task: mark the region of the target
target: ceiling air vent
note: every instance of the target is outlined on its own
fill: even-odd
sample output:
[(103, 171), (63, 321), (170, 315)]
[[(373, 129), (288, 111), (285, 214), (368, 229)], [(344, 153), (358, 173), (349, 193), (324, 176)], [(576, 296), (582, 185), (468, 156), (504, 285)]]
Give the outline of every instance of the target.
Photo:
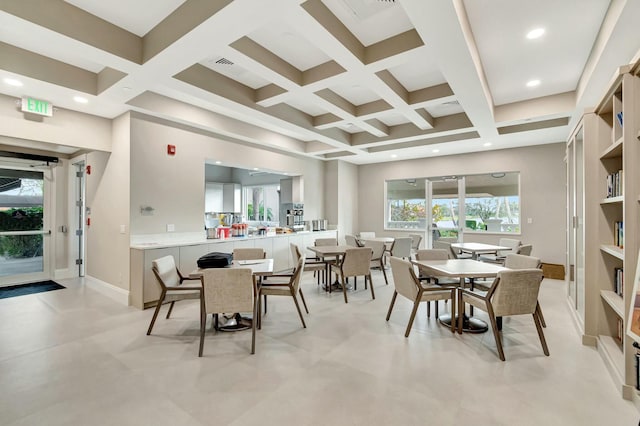
[(233, 65), (235, 64), (231, 61), (223, 57), (215, 61), (216, 64), (223, 65)]

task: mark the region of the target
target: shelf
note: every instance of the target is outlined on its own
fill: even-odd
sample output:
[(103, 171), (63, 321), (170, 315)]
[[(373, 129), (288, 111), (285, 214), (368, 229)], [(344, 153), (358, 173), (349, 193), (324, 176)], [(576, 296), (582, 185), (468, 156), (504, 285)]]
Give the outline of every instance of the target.
[(621, 137), (617, 140), (602, 153), (600, 157), (602, 159), (621, 157), (622, 156), (623, 138), (624, 137)]
[[(622, 203), (624, 200), (624, 196), (617, 196), (615, 197), (611, 197), (605, 198), (601, 200), (600, 204), (607, 204)], [(640, 197), (639, 200), (640, 202)]]
[(613, 291), (607, 290), (601, 290), (600, 294), (602, 299), (607, 303), (618, 316), (622, 319), (624, 318), (624, 301), (622, 297), (618, 295)]
[(623, 379), (625, 370), (624, 365), (624, 354), (620, 343), (613, 337), (604, 335), (600, 335), (598, 341), (598, 348), (604, 358), (612, 368), (617, 382), (624, 383)]
[(624, 260), (624, 249), (617, 246), (611, 245), (600, 245), (600, 250), (608, 254), (621, 260)]

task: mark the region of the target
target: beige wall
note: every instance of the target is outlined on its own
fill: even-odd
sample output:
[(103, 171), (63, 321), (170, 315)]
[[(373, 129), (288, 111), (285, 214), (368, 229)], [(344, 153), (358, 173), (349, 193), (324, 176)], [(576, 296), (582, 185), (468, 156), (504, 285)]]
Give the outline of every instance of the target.
[[(358, 230), (371, 230), (381, 235), (407, 235), (401, 231), (384, 231), (384, 180), (449, 175), (486, 173), (500, 171), (520, 171), (521, 193), (522, 242), (533, 244), (533, 254), (546, 262), (565, 264), (566, 195), (564, 155), (565, 143), (559, 143), (512, 149), (384, 163), (359, 166), (359, 198)], [(489, 235), (465, 234), (465, 241), (497, 243), (500, 235), (495, 234)], [(532, 218), (532, 224), (527, 224), (527, 218)]]
[[(87, 154), (87, 165), (91, 166), (91, 174), (86, 176), (86, 204), (91, 210), (91, 225), (87, 227), (87, 255), (86, 274), (108, 283), (127, 290), (129, 289), (129, 252), (130, 176), (130, 114), (127, 113), (113, 120), (113, 141), (111, 153), (95, 152)], [(125, 232), (121, 234), (121, 225), (125, 226)]]
[[(195, 232), (204, 230), (204, 200), (205, 160), (218, 160), (235, 167), (268, 169), (304, 175), (305, 217), (310, 219), (320, 217), (324, 209), (322, 184), (324, 175), (323, 161), (295, 157), (222, 140), (201, 132), (192, 132), (187, 129), (176, 127), (137, 115), (131, 119), (131, 234), (165, 234), (168, 224), (173, 224), (176, 232)], [(153, 215), (142, 215), (139, 208), (145, 204), (154, 208)], [(167, 144), (176, 144), (176, 156), (167, 156)]]
[(15, 103), (16, 98), (0, 94), (0, 135), (9, 137), (69, 146), (91, 150), (110, 151), (112, 138), (111, 129), (111, 120), (60, 108), (55, 109), (53, 117), (45, 117), (35, 120), (27, 120)]

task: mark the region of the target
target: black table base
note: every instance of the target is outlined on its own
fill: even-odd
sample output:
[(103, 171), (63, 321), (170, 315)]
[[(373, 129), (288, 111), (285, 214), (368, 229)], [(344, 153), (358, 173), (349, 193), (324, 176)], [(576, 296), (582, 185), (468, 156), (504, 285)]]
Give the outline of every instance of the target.
[[(487, 323), (479, 319), (473, 317), (469, 317), (465, 314), (463, 317), (463, 332), (476, 333), (483, 333), (487, 331), (488, 327)], [(451, 314), (443, 314), (438, 317), (439, 322), (443, 325), (450, 328), (451, 326)], [(455, 327), (457, 328), (458, 317), (456, 315), (455, 320)]]

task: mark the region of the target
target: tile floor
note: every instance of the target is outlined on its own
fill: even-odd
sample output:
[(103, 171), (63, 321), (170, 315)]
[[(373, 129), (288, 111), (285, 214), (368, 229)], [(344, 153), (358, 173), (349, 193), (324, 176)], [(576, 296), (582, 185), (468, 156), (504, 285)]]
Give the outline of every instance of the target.
[(177, 303), (171, 319), (158, 318), (152, 337), (144, 335), (153, 311), (121, 306), (85, 286), (82, 280), (62, 280), (65, 290), (0, 300), (0, 425), (287, 425), (291, 424), (320, 425), (636, 425), (640, 416), (635, 406), (621, 398), (595, 349), (582, 346), (566, 306), (564, 282), (545, 280), (540, 297), (548, 327), (545, 331), (552, 356), (544, 357), (530, 316), (504, 320), (505, 363), (498, 360), (492, 333), (455, 335), (426, 316), (425, 306), (421, 307), (409, 339), (403, 337), (411, 303), (399, 297), (390, 322), (384, 320), (394, 285), (385, 286), (380, 272), (374, 272), (376, 301), (360, 286), (345, 306), (341, 292), (328, 295), (318, 289), (311, 274), (304, 277), (303, 287), (311, 313), (306, 318), (308, 329), (302, 329), (290, 299), (272, 297), (257, 340), (257, 354), (249, 355), (250, 332), (207, 334), (204, 358), (198, 358), (198, 305), (191, 301)]

